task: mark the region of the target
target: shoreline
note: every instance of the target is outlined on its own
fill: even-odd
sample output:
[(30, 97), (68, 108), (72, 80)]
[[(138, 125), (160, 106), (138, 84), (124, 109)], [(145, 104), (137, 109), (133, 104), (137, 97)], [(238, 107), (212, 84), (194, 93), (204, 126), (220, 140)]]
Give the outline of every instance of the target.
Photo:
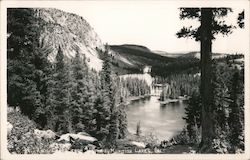
[[(164, 105), (167, 104), (172, 103), (176, 103), (181, 101), (185, 101), (189, 99), (191, 97), (187, 96), (179, 96), (179, 97), (174, 99), (170, 99), (170, 98), (164, 101), (159, 100), (159, 103)], [(134, 96), (128, 97), (125, 102), (125, 105), (127, 105), (131, 103), (132, 101), (136, 101), (142, 99), (148, 98), (152, 96), (149, 94), (148, 95)]]
[(133, 101), (134, 101), (147, 98), (151, 97), (151, 95), (144, 95), (140, 96), (136, 96), (128, 97), (126, 100), (125, 104), (127, 105), (131, 103)]
[(172, 99), (168, 98), (167, 100), (163, 101), (159, 100), (160, 104), (166, 105), (164, 104), (174, 103), (182, 101), (185, 101), (189, 99), (191, 97), (187, 96), (179, 96), (178, 98)]

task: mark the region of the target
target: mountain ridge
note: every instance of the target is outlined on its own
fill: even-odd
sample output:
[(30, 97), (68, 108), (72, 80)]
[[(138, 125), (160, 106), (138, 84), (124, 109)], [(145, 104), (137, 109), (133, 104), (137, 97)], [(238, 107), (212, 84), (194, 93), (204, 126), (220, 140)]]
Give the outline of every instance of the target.
[(88, 22), (82, 17), (78, 15), (71, 13), (65, 12), (61, 10), (53, 8), (35, 8), (34, 10), (36, 14), (34, 15), (38, 18), (42, 19), (46, 23), (42, 27), (42, 32), (40, 36), (40, 44), (42, 44), (46, 47), (51, 47), (52, 51), (49, 55), (49, 59), (54, 62), (57, 52), (59, 45), (67, 57), (71, 58), (75, 56), (76, 52), (80, 52), (82, 56), (85, 55), (88, 60), (88, 65), (98, 71), (101, 70), (102, 65), (102, 61), (99, 57), (98, 50), (104, 50), (104, 46), (101, 40), (97, 34)]
[[(42, 27), (42, 31), (40, 37), (40, 43), (44, 47), (51, 48), (51, 52), (49, 55), (49, 59), (54, 62), (59, 46), (60, 46), (67, 58), (73, 58), (78, 51), (80, 54), (85, 56), (89, 67), (99, 71), (102, 69), (102, 60), (106, 53), (104, 53), (105, 49), (104, 45), (101, 40), (97, 34), (88, 22), (82, 17), (78, 15), (53, 8), (35, 8), (35, 16), (44, 21), (45, 23)], [(142, 45), (132, 44), (125, 44), (121, 45), (109, 45), (110, 50), (108, 54), (112, 54), (112, 68), (116, 73), (120, 74), (141, 73), (144, 66), (152, 66), (152, 73), (158, 75), (162, 74), (167, 75), (171, 70), (176, 63), (176, 57), (169, 57), (158, 54), (151, 50), (147, 47)], [(193, 60), (187, 63), (192, 63)]]

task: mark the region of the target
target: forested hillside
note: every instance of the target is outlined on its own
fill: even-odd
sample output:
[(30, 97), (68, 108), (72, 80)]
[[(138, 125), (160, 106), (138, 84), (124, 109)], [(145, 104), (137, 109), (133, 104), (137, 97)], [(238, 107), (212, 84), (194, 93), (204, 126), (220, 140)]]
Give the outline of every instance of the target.
[[(36, 16), (37, 11), (33, 9), (8, 9), (8, 53), (7, 80), (8, 104), (10, 108), (19, 108), (21, 113), (36, 123), (37, 128), (42, 129), (49, 129), (59, 135), (67, 133), (87, 132), (98, 139), (104, 147), (115, 147), (117, 139), (124, 138), (127, 133), (127, 124), (125, 108), (124, 104), (127, 97), (121, 95), (125, 94), (132, 96), (138, 93), (142, 95), (149, 92), (140, 92), (146, 87), (145, 83), (140, 80), (136, 81), (136, 88), (129, 87), (131, 82), (124, 80), (121, 81), (117, 75), (112, 71), (111, 58), (108, 47), (104, 48), (105, 51), (98, 50), (100, 55), (104, 55), (102, 68), (99, 73), (88, 65), (88, 58), (78, 49), (75, 50), (76, 54), (72, 57), (67, 56), (69, 51), (61, 43), (51, 48), (45, 47), (39, 41), (42, 36), (43, 38), (44, 30), (43, 26), (49, 23)], [(15, 140), (13, 136), (18, 136), (13, 133), (9, 135), (9, 141), (18, 145), (22, 145), (23, 141)], [(25, 152), (14, 147), (13, 153)], [(53, 61), (49, 58), (56, 50), (55, 58)]]
[[(135, 71), (137, 73), (142, 73), (142, 70), (138, 70), (138, 68), (143, 68), (144, 65), (152, 66), (152, 75), (155, 76), (161, 76), (165, 77), (171, 74), (183, 72), (181, 73), (194, 73), (198, 72), (198, 67), (199, 61), (197, 58), (193, 57), (180, 57), (174, 58), (163, 56), (160, 55), (155, 53), (144, 47), (133, 45), (122, 45), (118, 46), (114, 45), (109, 47), (114, 51), (114, 62), (115, 66), (119, 67), (118, 70), (124, 69), (125, 70)], [(130, 64), (124, 64), (120, 59), (119, 61), (119, 57), (123, 57), (123, 58), (127, 59)]]

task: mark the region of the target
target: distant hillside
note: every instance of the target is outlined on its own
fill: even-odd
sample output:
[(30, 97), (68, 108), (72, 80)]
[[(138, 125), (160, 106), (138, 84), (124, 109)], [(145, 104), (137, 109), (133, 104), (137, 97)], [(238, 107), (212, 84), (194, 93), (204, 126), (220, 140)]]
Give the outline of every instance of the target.
[(132, 44), (124, 44), (119, 46), (121, 46), (121, 47), (133, 49), (142, 51), (147, 52), (151, 52), (151, 50), (145, 46)]
[(142, 68), (147, 65), (152, 66), (152, 75), (166, 76), (173, 73), (178, 72), (189, 72), (193, 71), (196, 72), (198, 65), (198, 59), (194, 57), (169, 57), (160, 55), (153, 52), (146, 47), (137, 45), (111, 45), (110, 48), (112, 52), (113, 58), (113, 63), (116, 67), (116, 71), (121, 74), (123, 74), (122, 70), (126, 72), (127, 73), (142, 73)]
[(155, 50), (154, 52), (153, 50), (153, 52), (162, 56), (170, 57), (175, 58), (182, 56), (187, 53), (171, 53), (164, 51)]
[[(183, 58), (195, 58), (200, 59), (200, 52), (198, 51), (187, 52), (175, 53), (171, 53), (163, 51), (153, 51), (153, 52), (162, 56), (174, 58), (182, 57)], [(212, 57), (216, 59), (218, 58), (221, 58), (226, 56), (229, 54), (221, 53), (214, 53), (213, 52)]]

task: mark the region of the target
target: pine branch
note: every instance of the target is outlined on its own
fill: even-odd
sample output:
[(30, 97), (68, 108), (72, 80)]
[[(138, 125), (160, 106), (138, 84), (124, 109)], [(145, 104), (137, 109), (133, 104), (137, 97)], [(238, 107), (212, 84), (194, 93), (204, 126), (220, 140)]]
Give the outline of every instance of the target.
[(244, 28), (245, 24), (244, 26), (244, 21), (243, 21), (245, 17), (244, 16), (244, 9), (242, 12), (238, 14), (238, 19), (237, 23), (240, 28)]
[(231, 25), (229, 25), (225, 24), (225, 21), (222, 21), (214, 20), (212, 25), (213, 27), (212, 34), (214, 35), (222, 33), (220, 34), (224, 35), (228, 35), (232, 33), (232, 30), (236, 28), (235, 26)]
[(192, 19), (199, 18), (200, 16), (200, 8), (180, 8), (180, 19), (183, 20), (186, 18), (188, 19)]
[[(229, 12), (233, 12), (231, 8), (208, 8), (206, 9), (211, 9), (213, 13), (212, 36), (212, 37), (210, 38), (215, 39), (215, 35), (220, 34), (224, 35), (228, 35), (232, 33), (232, 30), (236, 28), (235, 26), (231, 25), (227, 25), (224, 20), (216, 20), (225, 17)], [(184, 27), (176, 34), (178, 38), (193, 38), (197, 41), (201, 40), (200, 39), (200, 27), (196, 28), (197, 29), (192, 29), (192, 26), (188, 27)], [(186, 18), (189, 19), (193, 19), (198, 18), (199, 22), (201, 18), (201, 8), (180, 8), (180, 19), (183, 20)], [(244, 19), (244, 10), (243, 12), (239, 14), (238, 23), (238, 24), (240, 27), (244, 27), (244, 22), (241, 21)]]
[(212, 8), (213, 12), (213, 16), (219, 18), (221, 18), (227, 16), (229, 12), (233, 12), (232, 9), (233, 8)]
[(198, 35), (200, 35), (199, 28), (192, 29), (192, 26), (188, 27), (184, 27), (178, 32), (176, 34), (178, 38), (192, 38), (190, 39), (194, 38), (196, 41), (200, 40), (200, 36)]

